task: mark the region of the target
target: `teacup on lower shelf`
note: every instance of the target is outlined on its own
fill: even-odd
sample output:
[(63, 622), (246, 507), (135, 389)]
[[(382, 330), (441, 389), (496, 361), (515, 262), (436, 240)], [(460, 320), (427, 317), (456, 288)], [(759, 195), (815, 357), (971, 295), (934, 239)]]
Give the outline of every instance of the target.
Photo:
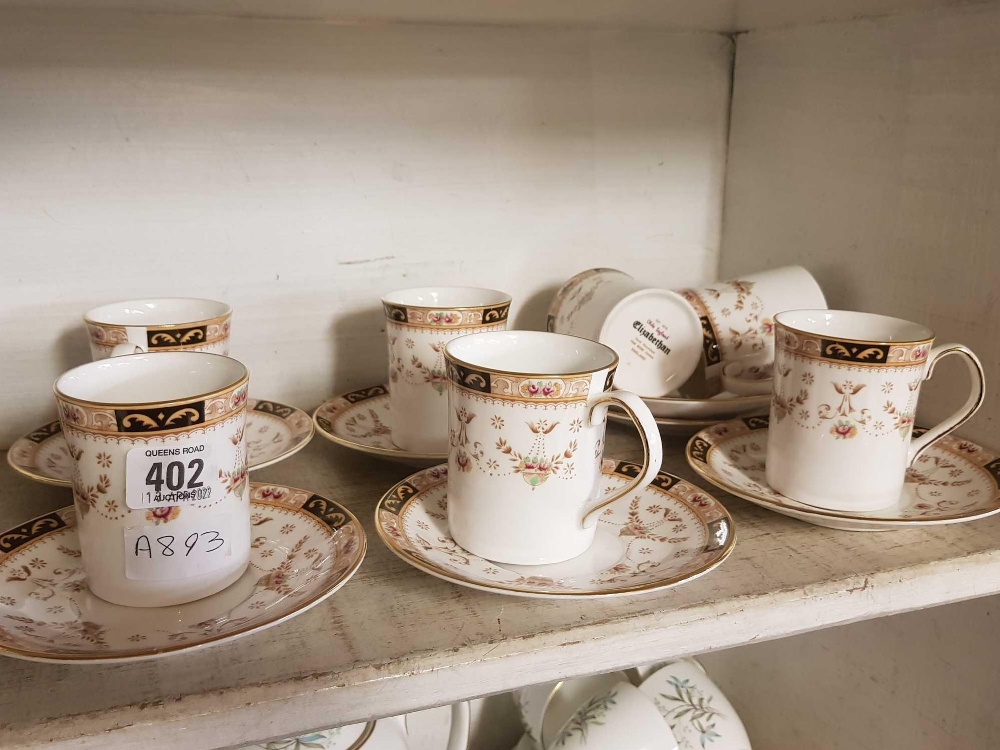
[(594, 748), (613, 748), (617, 750), (678, 750), (678, 744), (670, 727), (649, 697), (626, 680), (616, 684), (610, 689), (591, 698), (578, 708), (551, 743), (546, 743), (543, 750), (590, 750)]
[(684, 659), (658, 668), (643, 681), (638, 689), (651, 698), (670, 727), (682, 750), (701, 750), (706, 747), (715, 750), (751, 750), (750, 742), (743, 724), (732, 705), (698, 662), (692, 659)]

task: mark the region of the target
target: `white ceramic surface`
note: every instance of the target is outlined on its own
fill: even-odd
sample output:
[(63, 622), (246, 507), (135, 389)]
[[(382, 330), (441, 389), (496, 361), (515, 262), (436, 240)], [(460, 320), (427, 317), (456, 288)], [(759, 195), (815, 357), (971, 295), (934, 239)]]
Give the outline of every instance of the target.
[(628, 682), (628, 677), (623, 671), (614, 672), (564, 680), (556, 683), (545, 709), (541, 731), (541, 747), (552, 747), (564, 727), (583, 705), (595, 697), (606, 693), (621, 682)]
[[(955, 429), (975, 413), (984, 398), (984, 375), (977, 357), (964, 347), (953, 343), (933, 347), (933, 333), (927, 327), (896, 318), (850, 311), (806, 310), (781, 313), (776, 317), (777, 341), (766, 475), (769, 486), (781, 494), (811, 506), (837, 511), (874, 511), (897, 503), (908, 467), (931, 442)], [(970, 370), (971, 391), (965, 404), (949, 418), (919, 438), (910, 439), (922, 381), (930, 377), (938, 359), (953, 354), (961, 355)]]
[(712, 284), (696, 289), (678, 290), (700, 317), (703, 333), (703, 355), (708, 375), (715, 378), (722, 364), (768, 350), (773, 344), (773, 316), (785, 310), (800, 309), (821, 309), (827, 306), (822, 290), (809, 272), (800, 266), (787, 266)]
[(339, 504), (308, 491), (280, 485), (252, 483), (250, 490), (253, 537), (248, 568), (233, 585), (211, 596), (182, 605), (160, 608), (141, 608), (116, 605), (94, 596), (81, 562), (76, 510), (70, 506), (40, 517), (0, 535), (4, 542), (0, 558), (0, 654), (29, 660), (68, 663), (128, 662), (156, 658), (220, 643), (276, 625), (318, 604), (348, 581), (361, 564), (366, 550), (365, 533), (356, 518)]
[(651, 700), (641, 690), (623, 680), (610, 689), (587, 700), (573, 715), (551, 743), (545, 744), (545, 750), (592, 750), (596, 748), (620, 750), (677, 750), (678, 744), (669, 726)]
[(739, 396), (729, 393), (719, 393), (707, 398), (690, 398), (677, 395), (658, 398), (642, 398), (655, 418), (683, 421), (712, 420), (717, 422), (738, 417), (767, 413), (770, 403), (770, 390), (767, 394), (755, 396)]
[(63, 374), (55, 383), (61, 426), (73, 464), (73, 499), (79, 515), (80, 545), (91, 591), (115, 604), (154, 607), (180, 604), (214, 594), (240, 578), (248, 564), (251, 540), (245, 428), (248, 372), (240, 362), (220, 355), (185, 351), (123, 356), (85, 364)]
[[(582, 555), (560, 564), (527, 566), (493, 563), (462, 548), (452, 538), (448, 524), (447, 466), (437, 466), (415, 473), (389, 490), (375, 510), (376, 529), (383, 542), (399, 557), (422, 571), (457, 584), (495, 593), (542, 598), (585, 598), (622, 596), (651, 592), (682, 584), (710, 571), (723, 562), (736, 542), (731, 518), (720, 503), (699, 488), (662, 471), (649, 486), (618, 499), (600, 514), (594, 544)], [(638, 465), (604, 459), (602, 488), (609, 493), (629, 485), (639, 470)]]
[[(522, 743), (526, 740), (533, 745), (540, 746), (543, 733), (544, 718), (551, 699), (560, 681), (526, 686), (512, 692), (525, 733), (522, 739)], [(564, 717), (557, 729), (566, 721)]]
[(725, 364), (722, 371), (721, 380), (723, 391), (739, 397), (770, 396), (773, 388), (773, 365), (774, 355), (772, 349), (759, 355), (743, 358), (739, 360)]
[(395, 445), (391, 439), (392, 412), (388, 385), (377, 385), (333, 397), (322, 404), (314, 411), (313, 418), (318, 434), (330, 441), (352, 450), (412, 466), (428, 466), (438, 464), (447, 460), (447, 451), (440, 453), (420, 453), (404, 450)]
[[(245, 434), (247, 446), (248, 468), (251, 471), (275, 464), (289, 457), (305, 447), (313, 437), (314, 425), (308, 414), (299, 409), (269, 400), (248, 398)], [(7, 453), (8, 463), (22, 475), (40, 482), (60, 486), (72, 486), (73, 462), (59, 422), (54, 421), (40, 427), (15, 441)]]
[(212, 300), (192, 298), (149, 298), (110, 303), (89, 310), (84, 316), (90, 342), (92, 358), (97, 360), (113, 356), (151, 351), (197, 351), (228, 355), (232, 312), (228, 304)]
[(511, 299), (508, 294), (495, 290), (471, 287), (425, 287), (394, 291), (381, 298), (385, 312), (389, 362), (389, 390), (394, 418), (390, 428), (392, 443), (405, 451), (418, 454), (444, 454), (448, 448), (448, 404), (444, 349), (448, 342), (458, 337), (478, 332), (503, 330), (506, 326)]
[(751, 750), (750, 741), (742, 722), (730, 702), (697, 662), (685, 659), (665, 665), (646, 678), (638, 688), (651, 699), (671, 728), (681, 750)]
[(828, 511), (801, 503), (780, 494), (768, 485), (765, 473), (768, 438), (768, 417), (750, 417), (715, 425), (697, 433), (687, 444), (687, 461), (704, 479), (732, 494), (773, 511), (821, 526), (850, 531), (880, 531), (964, 522), (986, 517), (1000, 511), (1000, 452), (954, 435), (939, 438), (920, 455), (906, 474), (906, 481), (896, 502), (890, 507), (868, 512)]
[(622, 272), (609, 269), (592, 269), (576, 275), (559, 290), (549, 307), (548, 331), (583, 337), (606, 344), (618, 353), (620, 360), (617, 376), (620, 386), (644, 396), (661, 397), (683, 384), (696, 369), (700, 360), (702, 334), (699, 320), (683, 297), (674, 292), (654, 288)]
[[(365, 724), (358, 724), (315, 732), (292, 738), (245, 746), (244, 750), (467, 750), (469, 738), (470, 720), (470, 710), (468, 702), (461, 702), (452, 705), (396, 717), (389, 717)], [(442, 717), (447, 724), (441, 726)]]
[[(600, 511), (617, 498), (646, 486), (655, 477), (663, 458), (660, 437), (649, 410), (634, 393), (611, 389), (618, 358), (609, 347), (581, 338), (534, 331), (479, 333), (453, 340), (446, 348), (449, 383), (449, 525), (456, 542), (476, 555), (498, 562), (526, 565), (558, 563), (582, 554), (592, 544)], [(599, 483), (608, 405), (615, 404), (627, 411), (636, 423), (644, 449), (644, 461), (632, 486), (605, 495)]]

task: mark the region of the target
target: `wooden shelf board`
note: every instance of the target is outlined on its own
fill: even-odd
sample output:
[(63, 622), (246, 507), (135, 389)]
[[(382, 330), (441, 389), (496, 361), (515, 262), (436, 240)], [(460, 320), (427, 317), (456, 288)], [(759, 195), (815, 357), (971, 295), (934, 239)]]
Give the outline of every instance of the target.
[[(606, 601), (552, 601), (511, 598), (461, 588), (413, 570), (382, 546), (372, 528), (374, 504), (386, 488), (409, 473), (408, 468), (357, 455), (318, 438), (306, 450), (285, 462), (254, 474), (254, 479), (306, 487), (347, 504), (363, 521), (370, 538), (369, 554), (357, 576), (327, 602), (285, 624), (231, 643), (156, 661), (118, 666), (66, 666), (5, 660), (0, 675), (0, 748), (220, 748), (451, 702), (557, 678), (625, 667), (666, 657), (694, 654), (984, 595), (1000, 591), (1000, 518), (956, 526), (887, 533), (848, 533), (818, 528), (770, 513), (719, 492), (735, 518), (739, 542), (733, 554), (718, 570), (685, 586), (658, 594)], [(70, 503), (67, 490), (39, 485), (15, 475), (5, 464), (1, 471), (0, 529)], [(627, 427), (610, 426), (608, 456), (637, 459), (638, 443)], [(668, 438), (664, 469), (695, 480), (683, 457), (684, 439)]]
[(151, 14), (184, 15), (275, 20), (311, 20), (341, 23), (436, 23), (441, 24), (631, 26), (710, 31), (727, 33), (866, 18), (982, 3), (989, 0), (840, 0), (834, 4), (826, 0), (538, 0), (515, 3), (504, 0), (429, 0), (417, 3), (410, 0), (183, 0), (35, 0), (0, 0), (0, 8), (92, 12), (104, 10)]

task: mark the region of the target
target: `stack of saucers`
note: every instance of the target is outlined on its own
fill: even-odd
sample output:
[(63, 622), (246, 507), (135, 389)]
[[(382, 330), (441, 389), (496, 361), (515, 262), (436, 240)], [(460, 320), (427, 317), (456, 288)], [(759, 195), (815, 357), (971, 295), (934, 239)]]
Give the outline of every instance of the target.
[[(621, 358), (615, 385), (640, 394), (664, 433), (689, 434), (723, 420), (766, 413), (770, 404), (770, 365), (773, 358), (773, 316), (784, 310), (800, 308), (826, 308), (825, 298), (817, 282), (804, 268), (794, 266), (775, 269), (693, 289), (668, 290), (650, 287), (622, 271), (604, 268), (591, 269), (576, 275), (560, 288), (549, 308), (547, 330), (593, 339), (612, 347)], [(627, 420), (624, 414), (611, 415), (613, 419)]]

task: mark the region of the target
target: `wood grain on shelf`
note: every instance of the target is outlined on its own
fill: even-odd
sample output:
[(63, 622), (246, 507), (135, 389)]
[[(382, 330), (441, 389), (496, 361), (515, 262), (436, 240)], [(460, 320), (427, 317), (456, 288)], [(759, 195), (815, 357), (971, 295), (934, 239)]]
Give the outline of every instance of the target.
[[(535, 0), (529, 2), (511, 2), (507, 0), (420, 0), (254, 0), (34, 0), (32, 7), (54, 10), (95, 10), (110, 9), (146, 13), (207, 15), (275, 20), (308, 19), (342, 23), (542, 24), (610, 26), (634, 26), (731, 32), (879, 16), (910, 11), (922, 11), (976, 1), (972, 0), (838, 0), (832, 3), (827, 0)], [(25, 6), (25, 0), (0, 0), (0, 6)]]
[[(664, 657), (699, 653), (1000, 591), (999, 518), (958, 526), (882, 534), (848, 533), (822, 529), (772, 514), (718, 492), (736, 518), (737, 550), (717, 571), (676, 590), (642, 597), (596, 602), (557, 602), (510, 598), (456, 587), (410, 568), (377, 542), (372, 525), (373, 508), (382, 491), (409, 472), (406, 468), (357, 455), (318, 440), (297, 456), (254, 476), (311, 488), (345, 503), (362, 518), (371, 540), (369, 555), (357, 576), (330, 600), (288, 623), (245, 639), (189, 655), (133, 665), (78, 667), (4, 661), (0, 676), (0, 748), (177, 748), (197, 750), (230, 746), (511, 689), (527, 683), (630, 666)], [(0, 526), (5, 528), (69, 502), (69, 492), (32, 483), (3, 468)], [(608, 456), (638, 458), (638, 441), (625, 426), (610, 427)], [(666, 469), (694, 481), (682, 455), (683, 439), (667, 438)]]

